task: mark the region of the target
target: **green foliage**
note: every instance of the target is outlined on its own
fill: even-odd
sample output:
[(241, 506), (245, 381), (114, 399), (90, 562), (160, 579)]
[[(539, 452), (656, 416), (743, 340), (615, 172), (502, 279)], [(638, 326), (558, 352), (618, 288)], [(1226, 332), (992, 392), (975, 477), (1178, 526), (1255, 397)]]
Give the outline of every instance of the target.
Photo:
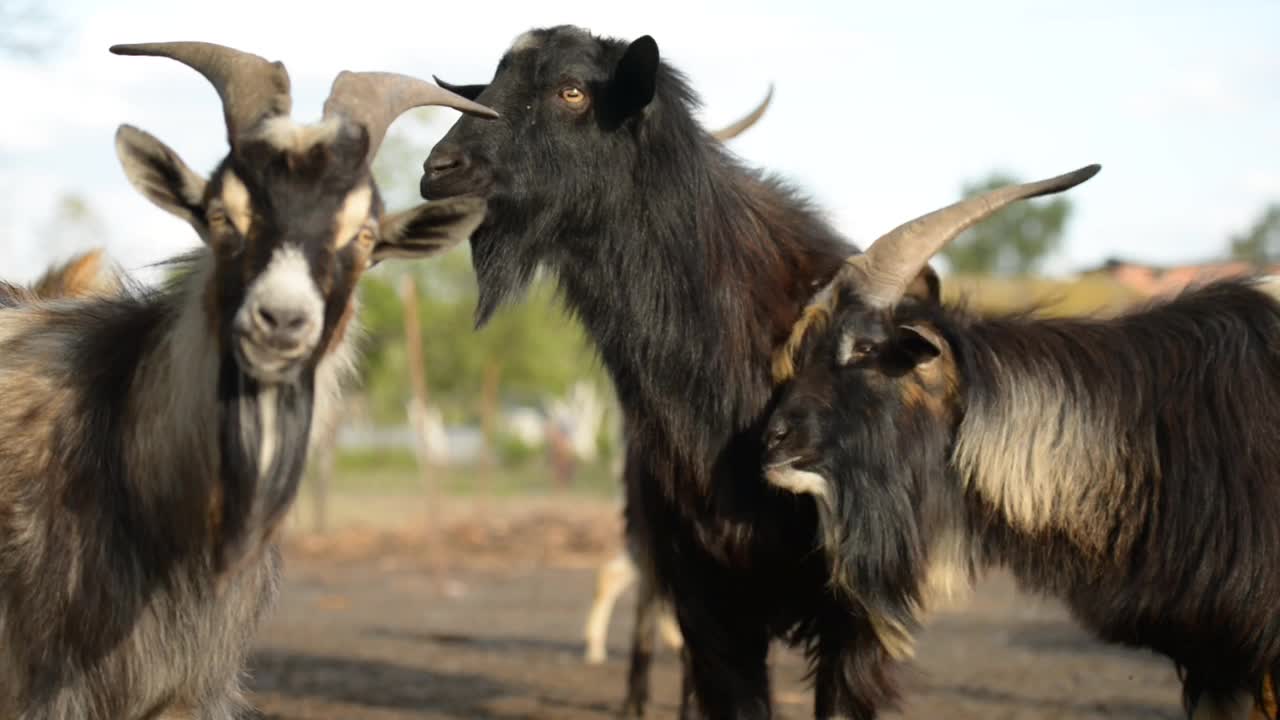
[(536, 458), (543, 457), (547, 451), (543, 448), (530, 446), (514, 435), (499, 433), (495, 438), (494, 444), (499, 461), (504, 468), (520, 468)]
[(1259, 266), (1280, 259), (1280, 201), (1266, 207), (1252, 226), (1246, 231), (1231, 238), (1230, 252), (1233, 258)]
[[(981, 274), (1026, 274), (1037, 270), (1045, 258), (1059, 246), (1065, 226), (1072, 209), (1071, 202), (1065, 197), (1059, 196), (1047, 201), (1023, 201), (1012, 204), (958, 237), (939, 254), (946, 258), (953, 273)], [(1002, 173), (994, 173), (983, 181), (967, 184), (963, 189), (964, 196), (969, 197), (1019, 181)]]
[(426, 375), (432, 403), (440, 406), (451, 421), (476, 419), (487, 365), (497, 362), (502, 399), (537, 402), (548, 393), (559, 394), (584, 377), (604, 381), (602, 370), (580, 326), (565, 314), (549, 282), (537, 282), (526, 298), (503, 309), (483, 328), (475, 330), (473, 314), (478, 294), (465, 247), (435, 260), (368, 275), (361, 283), (362, 315), (366, 330), (364, 378), (375, 421), (402, 421), (409, 392), (403, 309), (397, 289), (400, 274), (412, 272), (419, 292), (419, 310)]

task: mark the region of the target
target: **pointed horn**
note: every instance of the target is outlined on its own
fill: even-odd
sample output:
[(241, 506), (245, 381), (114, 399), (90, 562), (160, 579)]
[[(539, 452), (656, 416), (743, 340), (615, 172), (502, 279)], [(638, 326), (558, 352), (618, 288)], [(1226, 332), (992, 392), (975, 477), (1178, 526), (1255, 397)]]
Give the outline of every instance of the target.
[(432, 74), (432, 78), (437, 85), (463, 97), (470, 100), (474, 100), (487, 88), (487, 84), (475, 84), (461, 85), (448, 82)]
[(736, 137), (746, 130), (752, 127), (764, 114), (771, 102), (775, 86), (771, 83), (763, 100), (758, 106), (747, 115), (735, 122), (723, 128), (711, 132), (712, 137), (720, 141), (727, 141)]
[(860, 276), (855, 284), (859, 295), (872, 306), (887, 307), (897, 302), (911, 282), (933, 256), (964, 230), (1016, 201), (1061, 192), (1087, 181), (1099, 172), (1101, 165), (1093, 164), (1065, 174), (1039, 181), (1001, 187), (932, 212), (901, 225), (876, 240), (864, 254), (851, 257), (846, 269)]
[(466, 99), (444, 88), (413, 77), (392, 73), (343, 71), (335, 79), (329, 96), (324, 105), (324, 117), (340, 115), (363, 126), (369, 135), (369, 159), (375, 155), (391, 123), (409, 109), (428, 105), (448, 107), (480, 117), (495, 118), (499, 115), (492, 109)]
[(112, 46), (109, 51), (118, 55), (167, 57), (178, 61), (201, 73), (216, 89), (222, 101), (229, 141), (233, 146), (237, 138), (265, 117), (288, 115), (291, 109), (290, 79), (282, 63), (268, 61), (257, 55), (210, 43), (198, 42), (167, 42), (118, 45)]

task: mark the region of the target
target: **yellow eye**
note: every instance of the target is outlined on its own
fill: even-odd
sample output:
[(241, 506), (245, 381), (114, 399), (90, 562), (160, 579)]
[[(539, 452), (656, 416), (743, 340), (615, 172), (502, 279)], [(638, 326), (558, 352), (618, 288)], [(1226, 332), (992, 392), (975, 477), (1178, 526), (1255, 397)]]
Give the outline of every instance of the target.
[(371, 228), (365, 227), (358, 234), (356, 239), (359, 244), (365, 247), (371, 247), (374, 243), (376, 239), (375, 233)]
[(567, 103), (574, 106), (582, 104), (586, 99), (585, 93), (579, 88), (572, 86), (566, 86), (560, 90), (559, 95), (562, 100)]

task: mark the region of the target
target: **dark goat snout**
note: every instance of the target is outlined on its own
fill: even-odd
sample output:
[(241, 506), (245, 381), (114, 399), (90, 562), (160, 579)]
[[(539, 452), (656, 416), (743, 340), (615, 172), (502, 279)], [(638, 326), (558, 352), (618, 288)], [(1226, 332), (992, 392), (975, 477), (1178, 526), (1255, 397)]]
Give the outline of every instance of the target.
[(459, 147), (451, 146), (439, 146), (435, 148), (424, 162), (424, 174), (433, 180), (466, 168), (468, 164), (466, 156)]
[(424, 173), (421, 180), (420, 189), (422, 196), (429, 199), (442, 199), (463, 194), (483, 194), (488, 188), (488, 175), (472, 161), (471, 156), (458, 145), (453, 143), (444, 143), (435, 147), (423, 164)]

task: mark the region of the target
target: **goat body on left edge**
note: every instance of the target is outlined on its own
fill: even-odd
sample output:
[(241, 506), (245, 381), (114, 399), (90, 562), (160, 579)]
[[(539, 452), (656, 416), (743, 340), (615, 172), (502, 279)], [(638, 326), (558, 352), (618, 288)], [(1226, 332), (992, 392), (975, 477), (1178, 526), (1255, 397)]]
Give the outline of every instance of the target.
[(173, 279), (160, 290), (127, 289), (54, 302), (35, 294), (15, 293), (0, 311), (0, 637), (0, 716), (25, 720), (233, 719), (245, 706), (238, 683), (249, 638), (275, 591), (278, 569), (272, 534), (295, 494), (310, 440), (332, 417), (341, 382), (350, 368), (354, 286), (366, 267), (382, 258), (425, 256), (465, 239), (484, 217), (484, 202), (466, 197), (385, 216), (368, 164), (391, 120), (410, 107), (435, 103), (490, 116), (492, 111), (415, 79), (380, 73), (341, 73), (335, 81), (321, 123), (303, 126), (290, 120), (289, 79), (282, 64), (206, 42), (115, 46), (116, 54), (171, 57), (197, 70), (215, 86), (223, 103), (231, 151), (207, 181), (187, 168), (172, 150), (142, 131), (123, 125), (117, 133), (117, 151), (130, 181), (154, 203), (189, 222), (207, 246), (177, 264)]

